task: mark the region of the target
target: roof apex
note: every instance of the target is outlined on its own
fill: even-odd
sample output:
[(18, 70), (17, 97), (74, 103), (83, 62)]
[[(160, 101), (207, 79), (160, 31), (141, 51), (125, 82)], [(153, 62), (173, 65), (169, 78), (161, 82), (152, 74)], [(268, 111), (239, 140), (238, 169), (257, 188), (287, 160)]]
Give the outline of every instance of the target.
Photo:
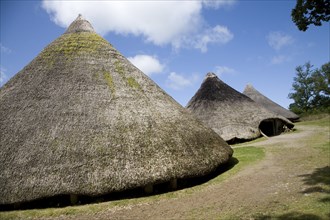
[(215, 78), (219, 79), (217, 75), (216, 74), (212, 72), (208, 72), (205, 76), (203, 82), (207, 81), (208, 79)]
[(218, 76), (216, 74), (212, 72), (208, 72), (205, 77), (205, 79), (208, 78), (213, 78)]
[(95, 33), (94, 29), (90, 23), (90, 22), (83, 18), (83, 17), (80, 13), (77, 18), (72, 22), (66, 31), (65, 34), (71, 33), (82, 32), (93, 32)]
[(248, 83), (245, 88), (245, 90), (249, 89), (250, 90), (255, 90), (252, 84), (250, 83)]

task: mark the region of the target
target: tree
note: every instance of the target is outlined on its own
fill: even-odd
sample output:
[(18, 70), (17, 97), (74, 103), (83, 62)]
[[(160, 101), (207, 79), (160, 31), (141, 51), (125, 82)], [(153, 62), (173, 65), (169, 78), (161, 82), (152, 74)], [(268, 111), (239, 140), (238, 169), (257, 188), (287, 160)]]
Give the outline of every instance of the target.
[(321, 66), (321, 68), (314, 71), (312, 75), (313, 85), (314, 83), (315, 96), (313, 100), (312, 105), (317, 107), (324, 106), (330, 106), (330, 89), (329, 85), (330, 81), (330, 62), (325, 64)]
[(289, 98), (294, 100), (294, 105), (289, 107), (294, 107), (296, 110), (299, 109), (305, 112), (311, 108), (310, 104), (312, 99), (313, 94), (312, 91), (312, 79), (311, 81), (312, 69), (311, 71), (312, 66), (308, 61), (304, 66), (300, 66), (296, 67), (297, 76), (295, 77), (294, 78), (294, 82), (292, 85), (293, 89), (295, 92), (289, 94)]
[(296, 67), (296, 76), (292, 85), (294, 91), (287, 96), (295, 101), (289, 106), (290, 110), (296, 113), (300, 113), (307, 112), (311, 110), (317, 110), (328, 109), (330, 105), (330, 89), (329, 85), (330, 79), (330, 62), (325, 64), (319, 69), (312, 69), (313, 66), (308, 62), (301, 66)]
[(330, 20), (330, 1), (328, 0), (297, 0), (296, 7), (292, 10), (291, 14), (293, 22), (295, 23), (299, 30), (303, 31), (307, 30), (309, 25), (313, 24), (316, 26), (320, 26), (322, 25), (322, 21), (327, 22)]

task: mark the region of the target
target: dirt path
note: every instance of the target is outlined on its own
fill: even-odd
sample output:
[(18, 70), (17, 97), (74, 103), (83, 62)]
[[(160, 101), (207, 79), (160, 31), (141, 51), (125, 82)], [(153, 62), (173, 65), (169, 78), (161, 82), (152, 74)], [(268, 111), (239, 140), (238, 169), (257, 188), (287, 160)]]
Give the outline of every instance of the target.
[[(329, 161), (325, 157), (319, 160), (315, 158), (320, 156), (319, 150), (311, 145), (310, 141), (311, 137), (327, 138), (328, 132), (324, 128), (305, 126), (299, 126), (299, 132), (290, 133), (271, 138), (267, 140), (251, 144), (249, 144), (254, 146), (265, 147), (266, 155), (262, 161), (247, 167), (228, 179), (219, 183), (209, 185), (193, 193), (184, 195), (176, 198), (166, 198), (148, 203), (140, 203), (136, 204), (110, 208), (102, 212), (77, 216), (61, 216), (56, 219), (216, 219), (224, 217), (228, 218), (234, 216), (245, 219), (254, 219), (258, 212), (262, 217), (276, 209), (285, 214), (288, 204), (296, 203), (310, 194), (303, 192), (309, 187), (304, 180), (303, 176), (312, 173), (315, 169), (329, 166)], [(243, 147), (248, 145), (241, 145), (238, 147)]]

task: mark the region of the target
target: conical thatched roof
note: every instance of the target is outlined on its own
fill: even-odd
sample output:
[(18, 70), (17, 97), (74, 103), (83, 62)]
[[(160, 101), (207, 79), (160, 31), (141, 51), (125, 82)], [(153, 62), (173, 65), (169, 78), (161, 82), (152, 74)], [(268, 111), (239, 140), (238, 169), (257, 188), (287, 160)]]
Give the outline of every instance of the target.
[(250, 84), (248, 84), (245, 88), (243, 92), (243, 94), (244, 94), (265, 108), (288, 119), (291, 121), (297, 121), (299, 118), (299, 116), (292, 112), (284, 108), (271, 100), (262, 94), (258, 91)]
[(201, 120), (215, 131), (225, 140), (231, 142), (254, 139), (261, 135), (259, 128), (267, 135), (275, 135), (281, 133), (284, 125), (292, 129), (293, 124), (285, 118), (268, 111), (260, 106), (249, 98), (229, 86), (222, 81), (213, 73), (208, 73), (199, 89), (189, 102), (187, 108)]
[(0, 89), (0, 204), (20, 203), (40, 198), (62, 195), (87, 195), (92, 196), (165, 182), (177, 178), (195, 177), (207, 174), (228, 160), (232, 154), (232, 150), (223, 139), (196, 119), (125, 58), (105, 40), (94, 32), (92, 26), (80, 16), (72, 24), (65, 33), (49, 45), (30, 63), (6, 84)]

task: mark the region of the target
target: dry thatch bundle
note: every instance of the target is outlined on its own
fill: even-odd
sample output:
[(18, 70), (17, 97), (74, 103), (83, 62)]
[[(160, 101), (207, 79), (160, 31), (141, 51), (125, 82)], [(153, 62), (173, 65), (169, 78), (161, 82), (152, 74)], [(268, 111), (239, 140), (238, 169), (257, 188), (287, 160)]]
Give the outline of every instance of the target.
[(295, 121), (299, 120), (299, 116), (292, 112), (284, 108), (271, 100), (265, 96), (255, 89), (252, 85), (248, 84), (245, 88), (243, 92), (243, 94), (244, 94), (260, 105), (267, 109), (288, 119), (291, 121), (295, 122)]
[(210, 127), (224, 139), (229, 142), (233, 142), (253, 139), (259, 137), (261, 134), (260, 130), (268, 136), (276, 135), (281, 133), (285, 126), (292, 128), (293, 124), (285, 118), (268, 111), (260, 106), (252, 100), (229, 86), (222, 81), (213, 73), (208, 73), (199, 89), (189, 102), (186, 108), (198, 117), (203, 122)]
[(13, 204), (60, 195), (83, 195), (94, 196), (169, 181), (178, 178), (201, 176), (207, 174), (228, 161), (232, 154), (232, 150), (223, 139), (196, 119), (125, 58), (105, 40), (95, 33), (90, 23), (79, 16), (71, 25), (65, 33), (49, 45), (30, 63), (6, 84), (0, 89), (0, 204)]

